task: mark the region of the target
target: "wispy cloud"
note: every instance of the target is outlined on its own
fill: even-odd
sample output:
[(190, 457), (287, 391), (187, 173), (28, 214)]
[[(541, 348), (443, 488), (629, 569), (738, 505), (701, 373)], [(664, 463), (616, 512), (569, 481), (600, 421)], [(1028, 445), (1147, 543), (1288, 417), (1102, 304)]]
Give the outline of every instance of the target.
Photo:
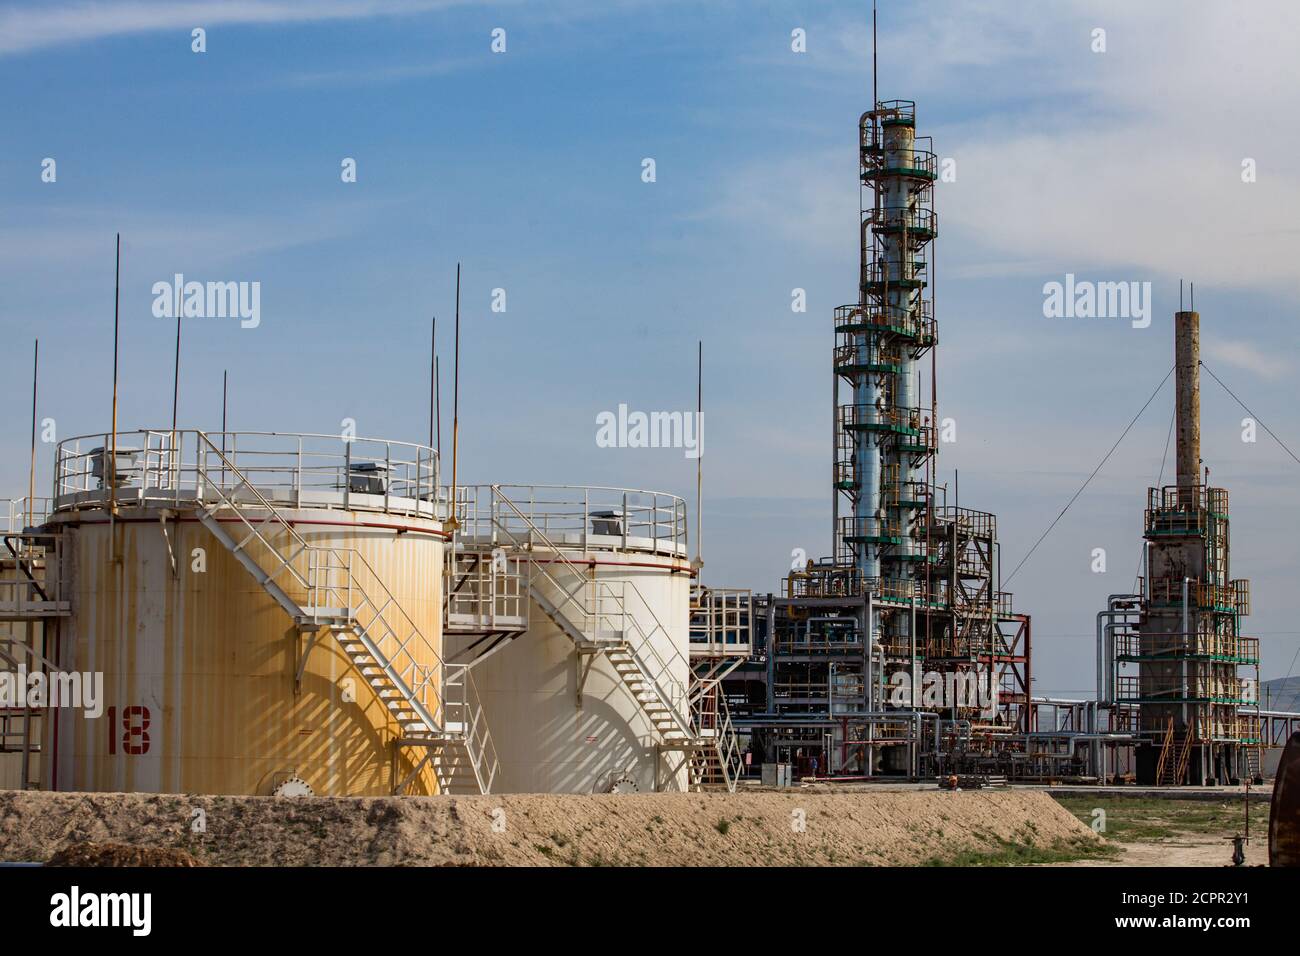
[[(920, 122), (943, 156), (956, 159), (957, 180), (939, 187), (939, 214), (958, 259), (949, 259), (950, 275), (1016, 277), (1035, 272), (1132, 269), (1134, 277), (1213, 276), (1219, 284), (1291, 287), (1300, 250), (1300, 130), (1275, 118), (1300, 110), (1300, 86), (1294, 82), (1292, 38), (1300, 26), (1300, 7), (1280, 0), (1260, 0), (1247, 12), (1219, 5), (1187, 5), (1171, 20), (1171, 5), (1073, 1), (1052, 7), (1012, 1), (969, 5), (946, 2), (890, 10), (880, 36), (882, 99), (902, 90), (919, 101)], [(855, 181), (811, 148), (806, 154), (729, 173), (730, 182), (767, 186), (766, 196), (795, 197), (785, 203), (737, 192), (728, 212), (820, 251), (840, 234), (818, 228), (833, 216), (829, 204)], [(830, 36), (808, 60), (829, 90), (844, 86), (844, 73), (870, 69), (869, 18), (844, 22), (836, 12), (810, 38)], [(925, 117), (954, 103), (969, 103), (959, 123), (936, 125)], [(1207, 136), (1206, 116), (1233, 115), (1232, 133)], [(1091, 30), (1107, 30), (1107, 53), (1091, 52)], [(1255, 180), (1242, 176), (1248, 159), (1258, 168)]]
[(1275, 355), (1267, 354), (1250, 342), (1238, 340), (1207, 339), (1204, 343), (1204, 352), (1215, 360), (1254, 374), (1271, 381), (1282, 377), (1290, 370), (1290, 362)]
[(855, 243), (857, 234), (858, 196), (855, 184), (857, 173), (852, 152), (839, 150), (807, 154), (750, 165), (732, 173), (720, 186), (717, 200), (710, 205), (683, 218), (707, 222), (715, 219), (747, 226), (759, 225), (766, 234), (804, 246), (819, 253), (841, 252)]
[(427, 63), (366, 67), (292, 74), (282, 81), (282, 85), (298, 88), (314, 88), (340, 86), (379, 85), (435, 76), (444, 76), (481, 66), (485, 59), (480, 58), (456, 58)]
[(290, 0), (192, 0), (178, 3), (131, 0), (127, 2), (31, 2), (0, 11), (0, 56), (126, 35), (220, 25), (293, 23), (407, 15), (464, 5), (472, 0), (313, 0), (307, 3)]
[(138, 259), (166, 269), (169, 262), (220, 264), (347, 237), (408, 201), (405, 196), (390, 199), (326, 204), (299, 204), (265, 215), (207, 214), (198, 219), (141, 212), (125, 208), (85, 207), (48, 213), (47, 220), (37, 225), (0, 227), (0, 258), (7, 266), (0, 274), (18, 274), (21, 270), (57, 264), (62, 267), (95, 255), (105, 255), (117, 230), (123, 233), (124, 249)]

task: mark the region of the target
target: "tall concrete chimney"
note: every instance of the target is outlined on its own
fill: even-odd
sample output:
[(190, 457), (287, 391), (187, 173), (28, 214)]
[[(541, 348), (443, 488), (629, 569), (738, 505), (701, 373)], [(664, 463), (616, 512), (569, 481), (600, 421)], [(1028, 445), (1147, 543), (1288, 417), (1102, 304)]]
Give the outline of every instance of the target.
[(1192, 311), (1175, 312), (1175, 348), (1176, 420), (1177, 442), (1176, 452), (1177, 482), (1180, 489), (1180, 499), (1186, 498), (1185, 503), (1194, 505), (1196, 498), (1193, 490), (1200, 480), (1200, 398), (1199, 375), (1199, 313)]

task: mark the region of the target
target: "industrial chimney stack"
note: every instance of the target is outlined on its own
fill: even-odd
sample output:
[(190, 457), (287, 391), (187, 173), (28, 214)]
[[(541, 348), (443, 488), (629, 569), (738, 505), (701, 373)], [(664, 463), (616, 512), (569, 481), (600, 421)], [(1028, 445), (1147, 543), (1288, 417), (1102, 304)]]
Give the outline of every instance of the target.
[(1200, 462), (1199, 314), (1194, 311), (1180, 311), (1175, 314), (1175, 359), (1177, 454), (1177, 481), (1181, 503), (1188, 507), (1196, 502), (1196, 488), (1201, 481)]

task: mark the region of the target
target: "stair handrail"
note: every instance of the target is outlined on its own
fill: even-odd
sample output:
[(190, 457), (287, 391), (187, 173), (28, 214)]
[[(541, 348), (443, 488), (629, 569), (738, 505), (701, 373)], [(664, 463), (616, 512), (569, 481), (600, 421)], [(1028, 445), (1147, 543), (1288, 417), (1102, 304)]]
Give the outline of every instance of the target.
[[(601, 615), (594, 586), (594, 579), (588, 577), (587, 572), (566, 556), (562, 550), (508, 497), (501, 492), (499, 485), (492, 485), (493, 499), (493, 514), (490, 520), (493, 527), (508, 538), (515, 547), (523, 548), (518, 536), (495, 514), (497, 499), (501, 501), (523, 521), (529, 533), (529, 550), (533, 550), (531, 538), (535, 534), (545, 547), (564, 568), (577, 578), (579, 586), (575, 588), (566, 587), (546, 566), (534, 561), (530, 562), (559, 593), (562, 598), (556, 609), (562, 612), (565, 604), (575, 604), (583, 620), (594, 619), (595, 625), (592, 629), (592, 639), (598, 632)], [(592, 608), (578, 601), (576, 596), (589, 588), (592, 592)], [(585, 633), (585, 628), (579, 627), (579, 631)]]
[[(445, 681), (446, 663), (360, 551), (354, 548), (327, 547), (311, 544), (282, 516), (278, 510), (201, 430), (196, 433), (236, 482), (249, 490), (274, 521), (287, 531), (292, 541), (310, 555), (315, 554), (341, 559), (338, 564), (326, 564), (326, 571), (339, 571), (345, 576), (345, 586), (336, 585), (328, 579), (324, 585), (300, 574), (261, 533), (219, 483), (213, 482), (200, 453), (196, 466), (207, 484), (212, 487), (222, 502), (229, 506), (269, 550), (276, 554), (308, 594), (317, 614), (320, 606), (312, 589), (327, 596), (346, 590), (348, 612), (354, 615), (367, 604), (376, 612), (370, 623), (378, 618), (398, 645), (392, 654), (382, 647), (388, 665), (385, 669), (404, 692), (423, 707), (434, 721), (431, 732), (440, 732), (445, 705), (440, 687)], [(366, 572), (385, 600), (381, 606), (357, 581), (356, 570), (358, 566)], [(395, 607), (408, 627), (408, 635), (404, 641), (384, 615), (389, 607)], [(433, 666), (416, 659), (407, 647), (416, 638), (434, 660)], [(353, 606), (351, 595), (354, 590), (363, 598)], [(406, 655), (405, 667), (398, 665), (399, 655)], [(430, 697), (436, 703), (431, 708), (428, 703)], [(371, 625), (362, 623), (363, 631)]]
[[(623, 624), (624, 642), (642, 674), (683, 733), (693, 736), (690, 718), (682, 710), (688, 703), (689, 695), (685, 686), (671, 675), (668, 663), (664, 661), (651, 639), (656, 630), (667, 631), (633, 581), (620, 581), (624, 594), (618, 597)], [(538, 569), (565, 598), (563, 603), (575, 603), (574, 596), (584, 590), (588, 584), (592, 585), (593, 604), (599, 599), (600, 587), (606, 588), (606, 594), (614, 594), (609, 582), (598, 582), (590, 578), (501, 490), (499, 485), (492, 485), (494, 504), (498, 498), (522, 521), (532, 537), (535, 533), (546, 549), (558, 559), (562, 566), (581, 581), (584, 586), (570, 591), (544, 566)], [(626, 589), (629, 585), (655, 621), (655, 627), (648, 636), (637, 618), (626, 611)], [(651, 674), (641, 657), (641, 649), (645, 649), (661, 666), (659, 674)], [(629, 620), (640, 637), (640, 648), (626, 641), (626, 624)], [(518, 539), (503, 522), (493, 517), (493, 524), (518, 547)], [(598, 621), (602, 615), (598, 606), (588, 610), (584, 605), (578, 605), (584, 617), (594, 617)], [(664, 688), (660, 682), (668, 674), (669, 688)], [(674, 654), (681, 659), (680, 652), (674, 648)], [(689, 663), (682, 659), (689, 671)]]
[(1192, 734), (1189, 729), (1185, 736), (1182, 749), (1179, 755), (1176, 772), (1175, 784), (1180, 786), (1185, 778), (1190, 755), (1192, 740)]
[(20, 661), (12, 652), (15, 647), (21, 649), (31, 662), (46, 673), (53, 673), (59, 670), (59, 666), (12, 634), (0, 638), (0, 659), (3, 659), (16, 669), (20, 666)]
[[(680, 729), (689, 736), (694, 736), (692, 723), (689, 716), (690, 695), (688, 685), (673, 676), (669, 662), (665, 660), (652, 638), (657, 632), (662, 632), (668, 644), (673, 647), (673, 656), (686, 661), (671, 641), (671, 635), (658, 619), (633, 581), (626, 580), (620, 583), (624, 586), (624, 603), (626, 603), (626, 590), (630, 587), (655, 620), (655, 627), (647, 634), (636, 615), (624, 613), (640, 639), (639, 647), (627, 642), (628, 649), (636, 659), (639, 668), (655, 689), (663, 704), (668, 707)], [(650, 657), (659, 668), (657, 673), (651, 673), (642, 659), (643, 655)], [(667, 688), (661, 686), (661, 681), (667, 681)], [(689, 675), (689, 662), (685, 663)]]
[[(249, 490), (271, 518), (285, 530), (302, 551), (321, 548), (310, 543), (280, 514), (278, 510), (211, 440), (203, 430), (196, 430), (196, 473), (203, 481), (205, 486), (212, 488), (221, 502), (232, 509), (240, 520), (266, 548), (280, 557), (281, 566), (288, 569), (300, 586), (310, 594), (311, 582), (293, 567), (291, 559), (285, 559), (243, 512), (231, 495), (226, 492), (221, 482), (213, 481), (204, 460), (208, 454), (214, 454), (223, 466), (222, 474), (229, 470), (232, 476), (238, 479), (234, 487), (244, 486)], [(196, 500), (204, 501), (203, 488), (196, 488)], [(209, 452), (204, 452), (202, 445), (207, 445)]]
[(738, 738), (735, 733), (729, 706), (723, 693), (719, 687), (717, 699), (719, 712), (723, 715), (718, 730), (718, 746), (724, 779), (729, 791), (734, 792), (743, 766), (743, 758), (740, 753)]
[(453, 708), (460, 710), (459, 721), (466, 744), (466, 749), (480, 792), (489, 794), (499, 771), (499, 759), (487, 723), (485, 710), (481, 702), (470, 665), (449, 665), (447, 670), (456, 672), (460, 680), (454, 681), (448, 676), (448, 683), (452, 686), (458, 686), (461, 692), (458, 700), (454, 695), (448, 698), (449, 715)]
[(1164, 771), (1173, 747), (1174, 727), (1174, 718), (1169, 716), (1165, 735), (1157, 765), (1156, 780), (1157, 785), (1162, 784), (1164, 779)]

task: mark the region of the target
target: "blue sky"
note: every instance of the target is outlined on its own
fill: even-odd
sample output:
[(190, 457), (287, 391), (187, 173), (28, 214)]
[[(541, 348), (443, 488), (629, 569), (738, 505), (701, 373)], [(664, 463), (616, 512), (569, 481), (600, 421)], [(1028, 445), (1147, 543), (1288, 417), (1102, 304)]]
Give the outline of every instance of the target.
[[(222, 369), (232, 374), (231, 427), (333, 432), (350, 416), (362, 434), (418, 441), (426, 434), (428, 319), (436, 311), (448, 370), (455, 263), (463, 261), (462, 466), (471, 481), (601, 483), (693, 494), (695, 465), (678, 450), (597, 448), (595, 417), (601, 410), (693, 408), (695, 340), (704, 339), (706, 362), (706, 580), (776, 591), (792, 550), (829, 551), (828, 377), (832, 308), (856, 297), (856, 121), (870, 101), (869, 4), (766, 2), (209, 2), (15, 2), (0, 5), (0, 366), (11, 400), (0, 434), (0, 489), (25, 490), (31, 338), (42, 337), (42, 406), (63, 438), (109, 427), (114, 232), (123, 232), (122, 425), (157, 426), (170, 421), (172, 324), (151, 314), (151, 284), (172, 276), (262, 283), (262, 325), (197, 319), (185, 328), (180, 420), (198, 427), (218, 427)], [(1300, 81), (1293, 69), (1298, 12), (1289, 3), (884, 2), (881, 9), (880, 95), (918, 100), (919, 125), (958, 174), (938, 187), (939, 414), (956, 419), (959, 439), (941, 450), (941, 480), (960, 469), (962, 504), (999, 513), (1005, 567), (1015, 566), (1170, 368), (1179, 276), (1196, 282), (1207, 363), (1294, 449), (1300, 449), (1295, 410), (1300, 196)], [(1133, 586), (1146, 488), (1158, 475), (1173, 401), (1167, 386), (1104, 469), (1010, 586), (1034, 620), (1036, 692), (1084, 694), (1091, 686), (1093, 618), (1107, 595)], [(1241, 410), (1209, 379), (1203, 383), (1203, 457), (1233, 495), (1234, 574), (1254, 580), (1252, 632), (1263, 639), (1266, 678), (1286, 675), (1300, 642), (1294, 574), (1300, 559), (1299, 466), (1269, 439), (1240, 442)], [(1069, 273), (1100, 281), (1151, 281), (1156, 304), (1150, 329), (1116, 319), (1044, 319), (1042, 286)], [(207, 29), (207, 53), (191, 53), (191, 28)], [(342, 158), (358, 160), (358, 182), (340, 182)], [(1090, 572), (1094, 547), (1107, 548), (1108, 573)], [(807, 289), (808, 312), (791, 312), (791, 289)], [(507, 312), (489, 311), (491, 289), (507, 290)], [(807, 54), (790, 51), (792, 29), (807, 31)], [(41, 182), (43, 158), (57, 160), (58, 182)], [(643, 158), (655, 158), (657, 182), (641, 182)], [(506, 29), (506, 53), (490, 52), (495, 27)], [(1256, 160), (1257, 182), (1241, 182), (1244, 158)], [(42, 448), (40, 480), (48, 482), (53, 450)], [(1091, 51), (1095, 28), (1106, 30), (1106, 52)]]

